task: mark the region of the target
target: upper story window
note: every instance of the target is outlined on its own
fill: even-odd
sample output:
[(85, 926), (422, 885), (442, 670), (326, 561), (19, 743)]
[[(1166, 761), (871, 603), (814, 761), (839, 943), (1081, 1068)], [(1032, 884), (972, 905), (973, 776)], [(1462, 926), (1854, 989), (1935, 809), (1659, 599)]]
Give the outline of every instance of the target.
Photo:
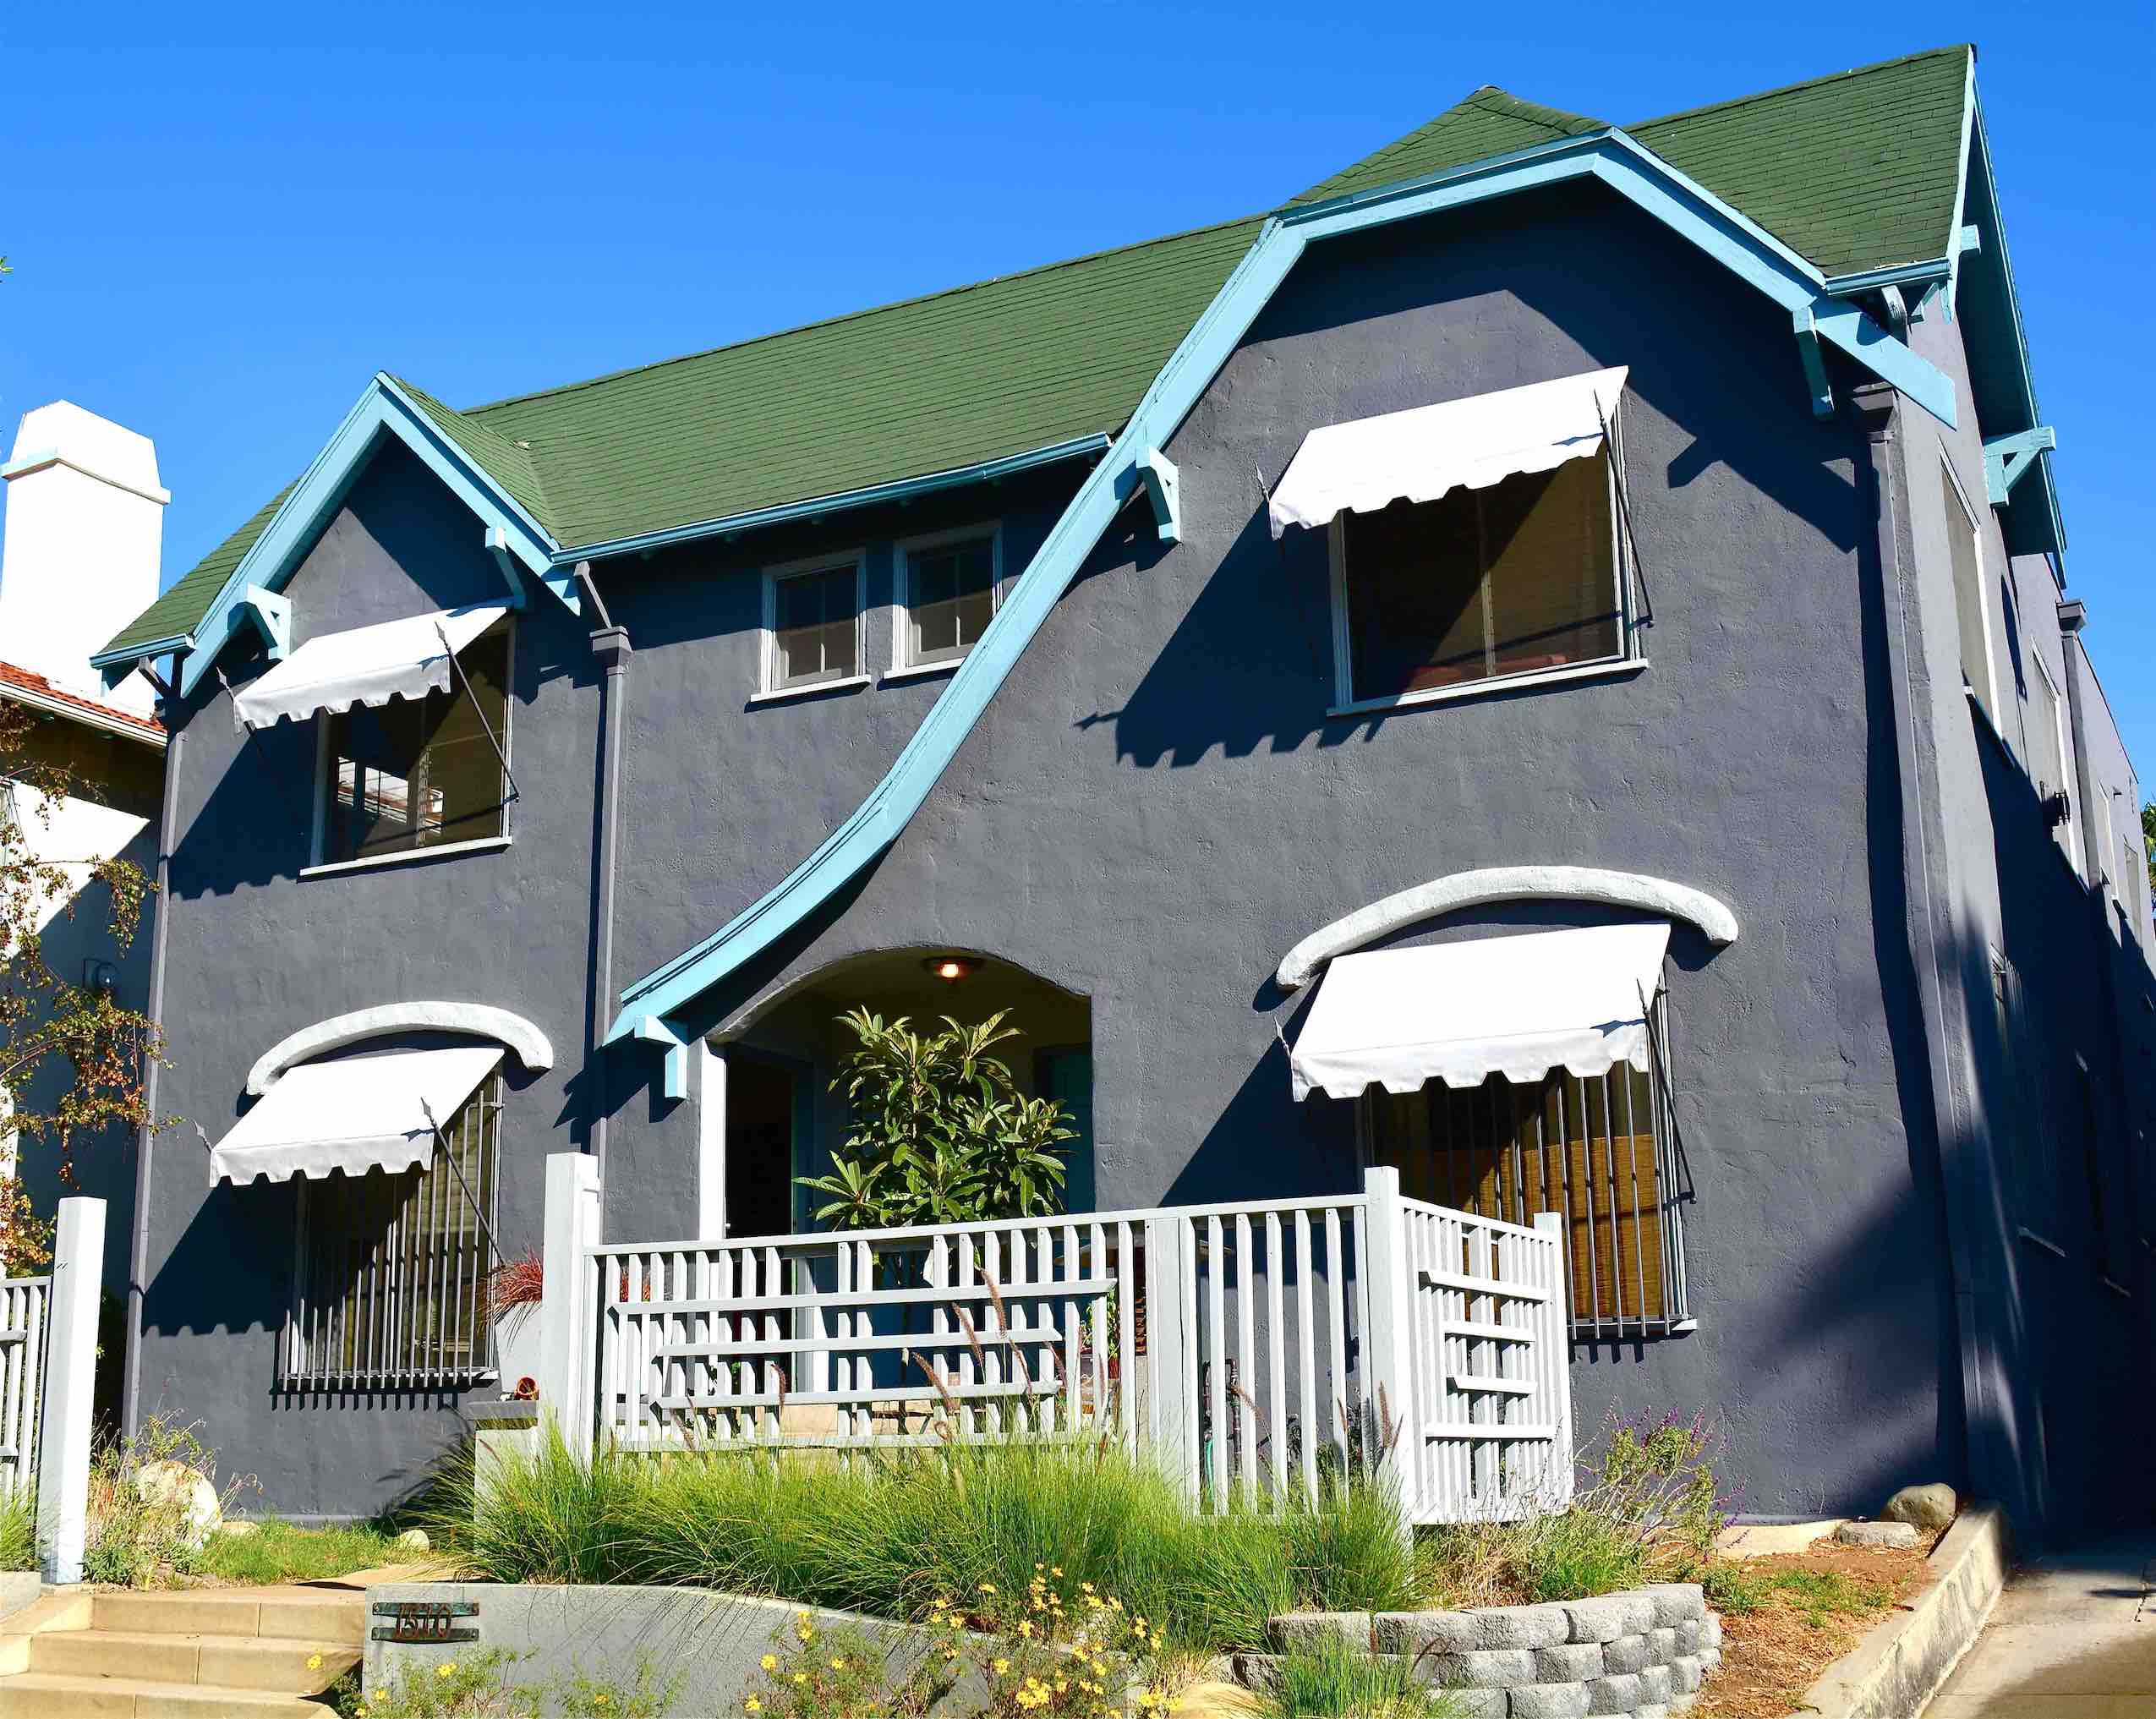
[(323, 722), (317, 811), (316, 863), (336, 864), (504, 836), (506, 831), (510, 629), (505, 620), (457, 652), (447, 690), (326, 713)]
[(1995, 665), (1981, 537), (1976, 515), (1968, 505), (1951, 465), (1942, 461), (1941, 480), (1959, 630), (1962, 671), (1966, 685), (1995, 731), (1999, 731)]
[(2065, 705), (2040, 654), (2030, 652), (2034, 671), (2030, 684), (2029, 767), (2039, 798), (2048, 801), (2054, 796), (2064, 796), (2066, 813), (2053, 827), (2055, 837), (2077, 872), (2081, 866), (2077, 828), (2066, 760), (2072, 756)]
[(1630, 644), (1612, 459), (1606, 449), (1545, 471), (1515, 474), (1485, 488), (1456, 488), (1437, 500), (1338, 515), (1332, 536), (1341, 703), (1359, 706), (1436, 698), (1497, 682), (1625, 660)]
[(997, 527), (970, 528), (911, 539), (898, 545), (895, 569), (894, 671), (938, 667), (960, 661), (986, 631), (999, 601), (1000, 534)]
[(856, 551), (840, 556), (825, 556), (766, 570), (764, 589), (764, 645), (761, 689), (763, 695), (849, 683), (862, 678), (865, 556)]

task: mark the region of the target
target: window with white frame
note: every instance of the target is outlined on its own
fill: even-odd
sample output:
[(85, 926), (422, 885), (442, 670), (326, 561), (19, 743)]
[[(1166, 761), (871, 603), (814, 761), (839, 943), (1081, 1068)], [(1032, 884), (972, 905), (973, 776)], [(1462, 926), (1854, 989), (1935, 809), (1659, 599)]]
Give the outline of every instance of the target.
[(990, 526), (971, 528), (901, 541), (896, 552), (893, 667), (895, 671), (946, 665), (960, 660), (983, 634), (1000, 600), (1000, 528)]
[(374, 709), (360, 704), (326, 714), (322, 724), (317, 784), (315, 863), (342, 863), (502, 836), (506, 833), (512, 630), (503, 620), (455, 654), (448, 687), (417, 700), (399, 698)]
[(490, 1243), (502, 1105), (500, 1076), (485, 1080), (457, 1114), (441, 1125), (431, 1163), (392, 1174), (380, 1170), (299, 1181), (296, 1272), (280, 1380), (287, 1389), (337, 1389), (366, 1386), (456, 1386), (486, 1377), (495, 1367), (487, 1284), (495, 1263)]
[(1959, 630), (1961, 663), (1964, 682), (1995, 730), (1998, 725), (1995, 665), (1982, 542), (1977, 517), (1968, 504), (1951, 465), (1941, 460), (1941, 483)]
[(1338, 514), (1331, 534), (1340, 702), (1352, 705), (1409, 702), (1453, 695), (1491, 684), (1622, 661), (1633, 653), (1625, 572), (1617, 527), (1617, 467), (1606, 447), (1590, 457), (1568, 460), (1549, 471), (1513, 474), (1486, 488), (1456, 488), (1437, 500)]
[(769, 694), (851, 682), (862, 677), (864, 653), (865, 557), (858, 551), (808, 560), (766, 570), (764, 586), (764, 638), (762, 691)]
[(2030, 684), (2033, 731), (2028, 739), (2029, 770), (2040, 799), (2048, 801), (2053, 796), (2063, 796), (2066, 815), (2053, 827), (2055, 839), (2077, 870), (2080, 865), (2077, 830), (2067, 764), (2072, 754), (2065, 705), (2040, 654), (2032, 651), (2029, 657), (2035, 671)]

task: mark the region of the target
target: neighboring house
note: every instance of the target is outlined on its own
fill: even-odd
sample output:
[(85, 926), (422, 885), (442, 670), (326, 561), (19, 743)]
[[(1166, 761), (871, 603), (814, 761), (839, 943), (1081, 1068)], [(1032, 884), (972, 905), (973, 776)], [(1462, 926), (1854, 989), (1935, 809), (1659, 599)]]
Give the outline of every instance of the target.
[[(123, 950), (112, 934), (109, 899), (90, 876), (93, 862), (119, 856), (153, 873), (166, 732), (150, 713), (150, 692), (137, 676), (107, 691), (89, 659), (108, 633), (110, 614), (154, 599), (157, 588), (164, 491), (150, 440), (66, 402), (55, 402), (25, 414), (0, 478), (7, 484), (4, 548), (0, 550), (0, 700), (36, 713), (27, 750), (29, 762), (65, 764), (79, 790), (54, 808), (36, 804), (31, 791), (0, 775), (0, 785), (38, 858), (68, 862), (71, 891), (39, 902), (37, 927), (47, 964), (62, 977), (111, 988), (124, 1007), (146, 1010), (156, 902), (147, 904), (134, 937)], [(124, 1237), (133, 1213), (135, 1144), (123, 1135), (77, 1142), (72, 1155), (75, 1186), (61, 1189), (48, 1148), (36, 1147), (19, 1167), (37, 1208), (48, 1215), (59, 1192), (80, 1192), (107, 1199), (112, 1235)], [(0, 1087), (0, 1163), (15, 1174), (19, 1145), (3, 1121), (14, 1100)], [(107, 1253), (106, 1283), (117, 1293), (126, 1284), (127, 1248), (117, 1238)], [(37, 1075), (37, 1085), (57, 1091), (68, 1071), (52, 1066)], [(19, 1098), (41, 1103), (45, 1093), (34, 1089)]]
[(140, 1239), (146, 1288), (135, 1402), (178, 1408), (286, 1513), (364, 1513), (415, 1481), (499, 1381), (478, 1290), (491, 1253), (538, 1242), (546, 1153), (594, 1155), (610, 1238), (773, 1234), (804, 1223), (798, 1189), (843, 1136), (839, 1012), (1011, 1014), (1028, 1035), (1021, 1074), (1079, 1116), (1071, 1203), (1100, 1209), (1343, 1190), (1382, 1159), (1425, 1198), (1570, 1221), (1580, 1432), (1615, 1406), (1719, 1411), (1755, 1514), (1871, 1509), (1898, 1483), (1943, 1477), (2007, 1501), (2033, 1532), (2099, 1513), (2141, 1455), (2121, 1403), (2147, 1388), (2150, 995), (2133, 777), (2085, 652), (1968, 50), (1954, 47), (1620, 129), (1482, 88), (1414, 133), (1263, 215), (462, 412), (380, 375), (303, 478), (111, 640), (102, 666), (172, 660), (169, 1070), (157, 1103), (203, 1125), (158, 1141)]

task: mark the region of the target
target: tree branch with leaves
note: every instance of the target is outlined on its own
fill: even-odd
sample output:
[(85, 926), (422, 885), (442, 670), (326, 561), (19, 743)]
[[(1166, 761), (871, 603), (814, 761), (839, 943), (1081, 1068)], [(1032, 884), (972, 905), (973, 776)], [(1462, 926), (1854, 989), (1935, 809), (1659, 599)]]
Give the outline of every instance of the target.
[(859, 1041), (831, 1087), (848, 1098), (852, 1127), (829, 1176), (797, 1179), (803, 1187), (828, 1197), (814, 1216), (835, 1229), (906, 1228), (1053, 1215), (1062, 1211), (1066, 1167), (1063, 1143), (1075, 1137), (1060, 1103), (1025, 1095), (996, 1048), (1022, 1036), (1001, 1011), (971, 1026), (944, 1016), (943, 1032), (923, 1036), (903, 1016), (889, 1021), (859, 1007), (838, 1018)]
[[(17, 1160), (26, 1148), (50, 1152), (60, 1183), (72, 1185), (74, 1152), (110, 1130), (137, 1130), (150, 1120), (143, 1082), (150, 1059), (164, 1056), (163, 1038), (149, 1016), (122, 1005), (109, 992), (58, 971), (47, 959), (46, 930), (58, 918), (101, 911), (113, 941), (123, 952), (135, 936), (152, 886), (140, 867), (115, 855), (54, 851), (53, 829), (66, 803), (97, 786), (35, 744), (40, 725), (56, 720), (0, 698), (0, 1091), (10, 1105), (0, 1121), (0, 1137), (10, 1136)], [(0, 1180), (0, 1265), (13, 1272), (47, 1259), (48, 1229), (32, 1217), (19, 1177)]]

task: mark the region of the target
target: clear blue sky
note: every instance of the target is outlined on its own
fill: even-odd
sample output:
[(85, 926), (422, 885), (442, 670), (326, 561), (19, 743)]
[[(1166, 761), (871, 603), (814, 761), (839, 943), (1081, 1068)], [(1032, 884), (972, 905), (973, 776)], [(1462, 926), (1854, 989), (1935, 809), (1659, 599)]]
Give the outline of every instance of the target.
[(376, 368), (401, 373), (465, 405), (1271, 205), (1485, 84), (1619, 123), (1957, 40), (1973, 40), (2045, 415), (2059, 430), (2070, 587), (2090, 604), (2092, 649), (2145, 775), (2156, 783), (2156, 605), (2148, 600), (2152, 340), (2147, 282), (2156, 266), (2146, 125), (2156, 4), (1977, 5), (1907, 16), (1742, 6), (1330, 4), (792, 7), (471, 5), (76, 7), (16, 3), (0, 14), (0, 248), (18, 271), (0, 285), (0, 435), (27, 408), (62, 396), (155, 436), (168, 488), (165, 577), (175, 578), (307, 463)]

